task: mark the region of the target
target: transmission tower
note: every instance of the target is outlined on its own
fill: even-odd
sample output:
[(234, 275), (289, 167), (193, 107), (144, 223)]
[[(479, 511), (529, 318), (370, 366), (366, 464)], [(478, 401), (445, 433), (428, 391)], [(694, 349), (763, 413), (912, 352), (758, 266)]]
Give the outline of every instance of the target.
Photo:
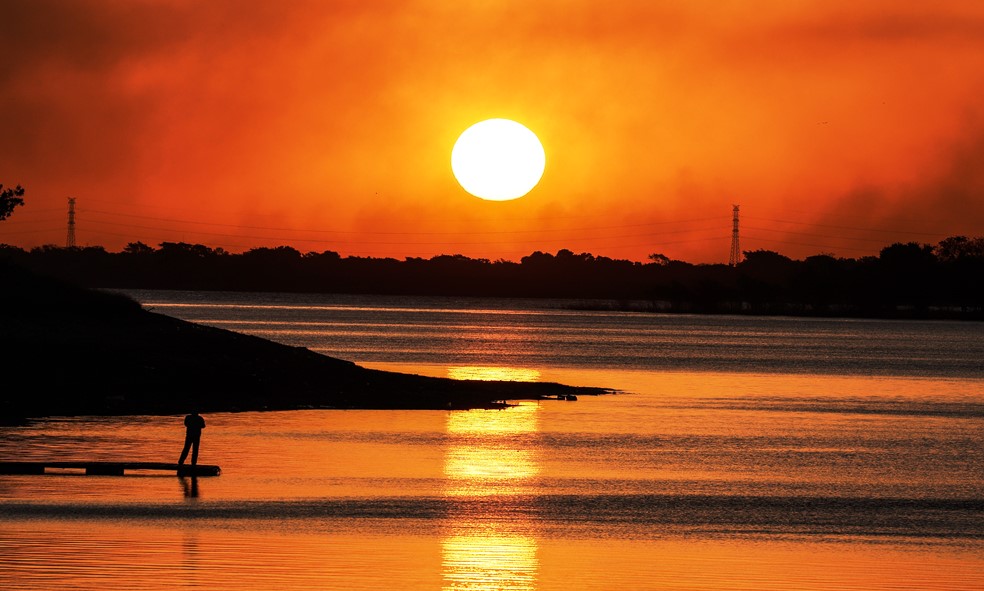
[(739, 205), (733, 205), (733, 224), (730, 259), (728, 264), (733, 267), (740, 263), (741, 259), (741, 252), (739, 244)]
[(75, 231), (75, 198), (68, 198), (68, 207), (69, 205), (68, 214), (67, 239), (66, 244), (67, 248), (72, 248), (76, 246)]

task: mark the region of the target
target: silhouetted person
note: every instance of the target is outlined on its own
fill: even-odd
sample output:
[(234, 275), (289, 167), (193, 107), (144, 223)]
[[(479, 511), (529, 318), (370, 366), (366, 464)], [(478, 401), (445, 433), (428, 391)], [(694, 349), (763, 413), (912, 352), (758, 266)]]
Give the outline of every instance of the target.
[(202, 430), (205, 428), (205, 421), (195, 410), (193, 413), (186, 416), (184, 422), (186, 429), (186, 437), (179, 461), (179, 465), (184, 464), (190, 448), (192, 451), (191, 466), (197, 465), (197, 461)]

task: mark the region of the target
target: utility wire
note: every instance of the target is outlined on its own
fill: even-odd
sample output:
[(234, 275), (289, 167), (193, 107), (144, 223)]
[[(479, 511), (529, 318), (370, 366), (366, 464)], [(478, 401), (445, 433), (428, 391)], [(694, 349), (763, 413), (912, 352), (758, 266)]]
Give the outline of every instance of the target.
[(702, 218), (678, 221), (665, 221), (609, 226), (601, 226), (581, 228), (549, 228), (530, 230), (474, 231), (436, 232), (388, 232), (326, 229), (307, 229), (243, 225), (212, 222), (206, 222), (111, 212), (88, 209), (84, 212), (124, 217), (194, 225), (200, 225), (272, 231), (307, 232), (370, 235), (418, 235), (422, 236), (439, 235), (511, 234), (550, 232), (573, 232), (620, 229), (658, 225), (712, 221), (730, 220), (730, 218), (720, 217)]
[(778, 223), (783, 223), (803, 225), (848, 230), (897, 234), (907, 234), (933, 236), (937, 236), (947, 234), (943, 232), (924, 232), (900, 230), (869, 228), (856, 227), (833, 225), (810, 222), (803, 222), (788, 220), (783, 220), (768, 218), (763, 218), (752, 216), (742, 216), (746, 219), (750, 219)]
[[(447, 246), (512, 244), (521, 243), (539, 243), (552, 238), (527, 238), (522, 240), (449, 242), (445, 241), (384, 241), (344, 240), (317, 238), (287, 238), (276, 236), (264, 236), (242, 235), (215, 232), (192, 230), (179, 230), (150, 226), (134, 225), (96, 220), (88, 220), (87, 224), (118, 226), (163, 232), (180, 233), (196, 235), (213, 236), (224, 238), (238, 238), (268, 241), (286, 241), (337, 244), (356, 244), (397, 246), (401, 245), (416, 246), (436, 246), (443, 245)], [(615, 236), (577, 236), (576, 241), (589, 241), (660, 236), (670, 234), (716, 231), (720, 228), (704, 228), (702, 229), (684, 229), (634, 234), (627, 234)]]
[(778, 233), (791, 234), (802, 236), (806, 236), (831, 239), (870, 242), (880, 244), (884, 244), (884, 240), (872, 238), (863, 238), (843, 236), (809, 233), (790, 230), (782, 230), (771, 228), (766, 228), (751, 226), (742, 226), (742, 229), (750, 229), (754, 230)]
[[(712, 237), (710, 238), (698, 238), (679, 240), (674, 240), (628, 244), (609, 245), (609, 248), (616, 249), (664, 246), (700, 242), (723, 242), (729, 239), (728, 237)], [(212, 247), (233, 248), (256, 248), (256, 244), (246, 244), (227, 242), (212, 242)], [(514, 256), (524, 256), (532, 253), (528, 250), (520, 251), (517, 250), (503, 253), (498, 251), (496, 255), (500, 258), (505, 255)], [(98, 235), (102, 235), (129, 238), (129, 234), (105, 231), (99, 231)], [(437, 256), (431, 251), (406, 251), (402, 255), (422, 255)], [(361, 249), (355, 248), (350, 251), (349, 256), (354, 256), (358, 253), (367, 253), (372, 254), (376, 252), (371, 249)], [(294, 242), (322, 242), (314, 240), (298, 240)]]
[[(751, 236), (747, 236), (748, 240), (755, 242), (762, 242), (783, 244), (788, 245), (822, 249), (837, 250), (847, 250), (857, 252), (871, 253), (870, 249), (855, 248), (842, 246), (827, 246), (814, 244), (780, 240)], [(743, 235), (743, 239), (747, 238)]]

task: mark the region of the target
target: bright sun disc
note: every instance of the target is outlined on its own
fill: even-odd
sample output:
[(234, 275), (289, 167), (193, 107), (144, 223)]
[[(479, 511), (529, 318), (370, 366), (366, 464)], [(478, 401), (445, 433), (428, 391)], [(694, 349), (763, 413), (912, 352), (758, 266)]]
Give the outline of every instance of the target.
[(534, 188), (542, 176), (545, 166), (545, 153), (540, 141), (532, 131), (517, 122), (505, 119), (490, 119), (472, 125), (461, 134), (452, 149), (451, 160), (452, 171), (459, 183), (468, 193), (486, 200), (503, 201), (520, 198)]

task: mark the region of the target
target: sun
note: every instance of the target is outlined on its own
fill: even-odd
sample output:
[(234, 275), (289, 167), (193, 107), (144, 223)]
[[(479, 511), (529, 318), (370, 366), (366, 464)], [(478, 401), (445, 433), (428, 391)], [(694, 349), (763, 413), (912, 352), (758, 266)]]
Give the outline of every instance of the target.
[(542, 177), (545, 166), (545, 152), (537, 136), (525, 126), (512, 120), (497, 118), (479, 122), (466, 129), (458, 138), (451, 152), (451, 165), (453, 173), (459, 183), (468, 193), (486, 200), (505, 201), (522, 197), (534, 188)]

